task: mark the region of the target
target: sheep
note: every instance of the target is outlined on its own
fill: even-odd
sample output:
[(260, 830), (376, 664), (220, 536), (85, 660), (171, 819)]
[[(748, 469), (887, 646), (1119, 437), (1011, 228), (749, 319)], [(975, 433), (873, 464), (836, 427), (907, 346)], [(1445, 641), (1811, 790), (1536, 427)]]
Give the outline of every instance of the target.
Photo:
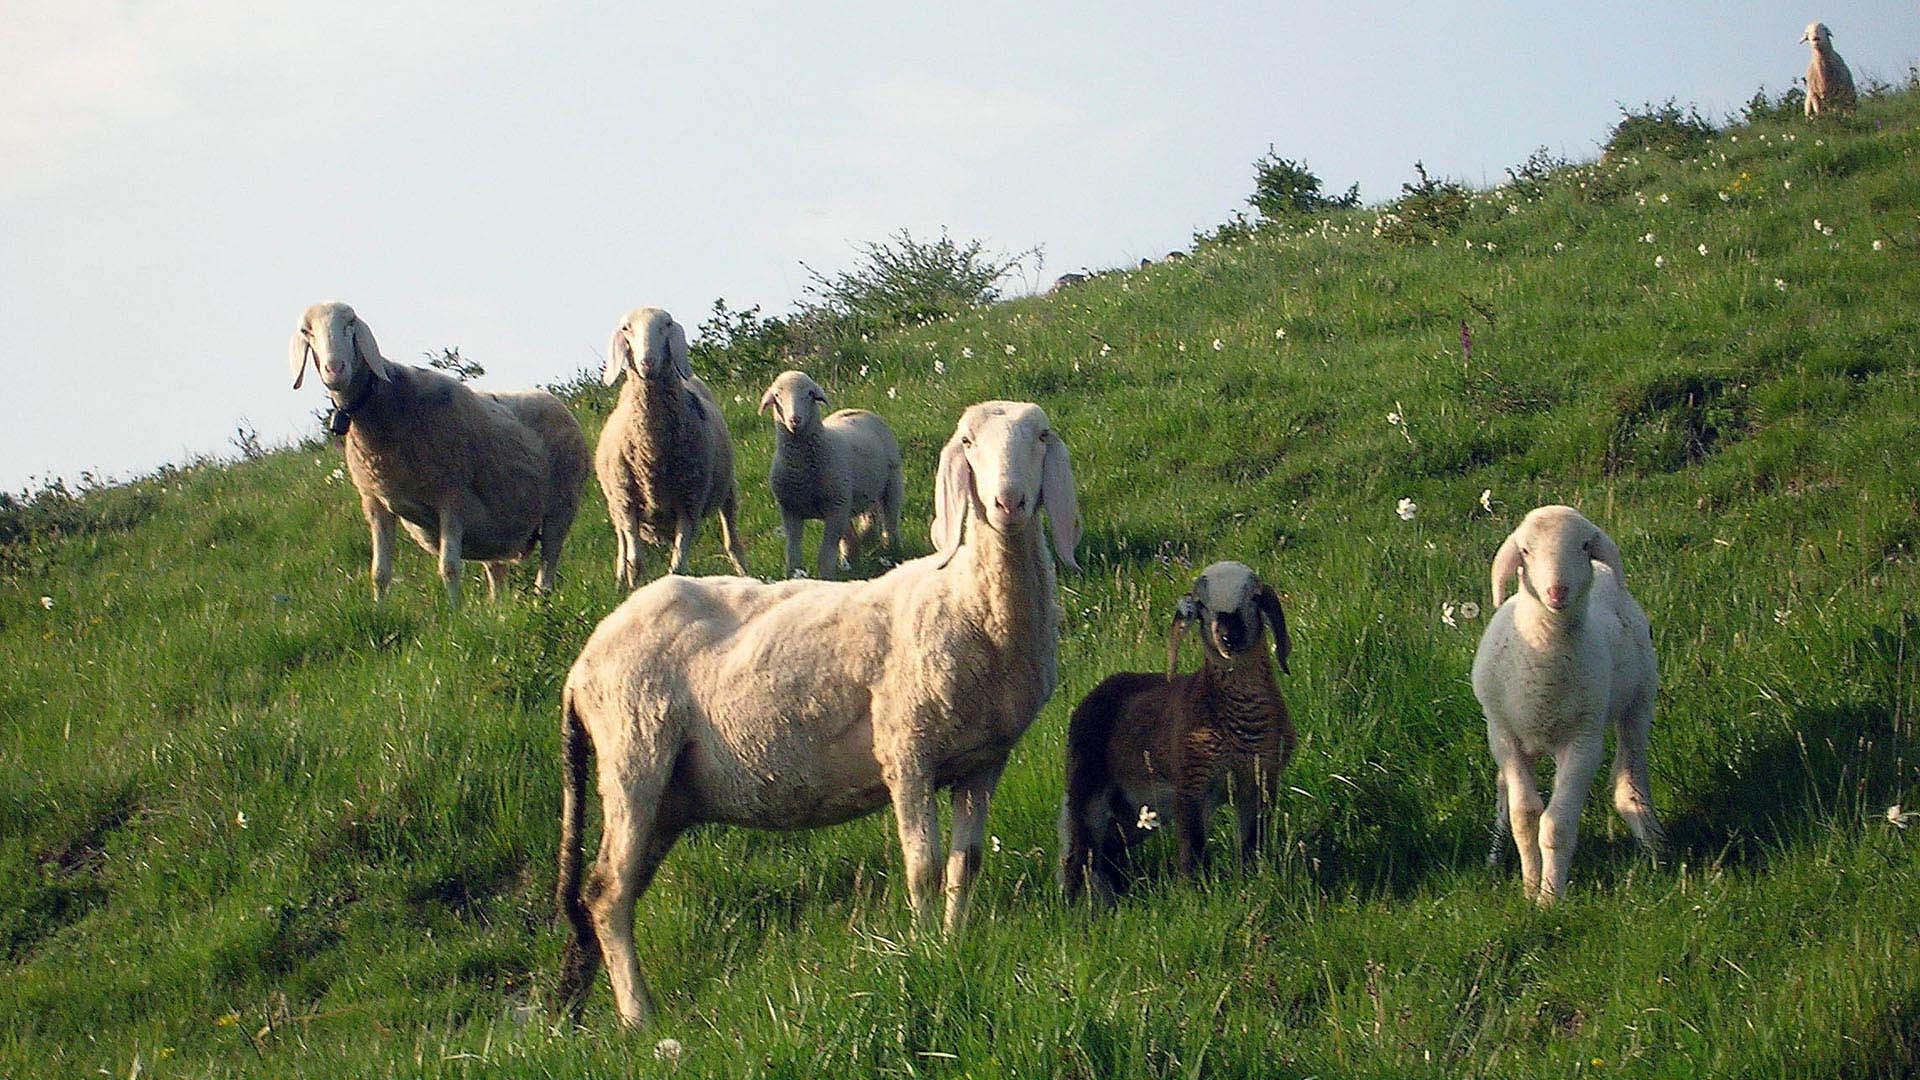
[(1049, 289), (1049, 294), (1057, 294), (1077, 285), (1082, 284), (1089, 280), (1093, 275), (1086, 272), (1069, 272), (1058, 277)]
[[(1228, 561), (1207, 566), (1179, 602), (1169, 634), (1167, 674), (1118, 673), (1099, 683), (1072, 712), (1068, 728), (1065, 793), (1060, 816), (1061, 848), (1058, 883), (1070, 903), (1089, 888), (1102, 904), (1127, 887), (1126, 850), (1158, 825), (1159, 807), (1171, 812), (1181, 872), (1194, 877), (1204, 868), (1206, 827), (1231, 785), (1244, 861), (1261, 849), (1279, 775), (1296, 744), (1289, 712), (1261, 645), (1265, 625), (1281, 670), (1288, 671), (1292, 644), (1282, 607), (1274, 590), (1242, 563)], [(1203, 666), (1191, 674), (1177, 674), (1179, 642), (1187, 626), (1198, 622), (1205, 645)]]
[[(893, 804), (915, 926), (928, 923), (936, 895), (945, 891), (945, 931), (961, 930), (980, 863), (990, 799), (1011, 751), (1055, 689), (1059, 623), (1054, 558), (1045, 550), (1039, 513), (1046, 511), (1058, 560), (1072, 571), (1081, 526), (1068, 451), (1040, 406), (994, 400), (967, 409), (940, 455), (935, 487), (934, 554), (907, 562), (876, 579), (852, 582), (668, 577), (637, 590), (596, 628), (570, 671), (562, 694), (563, 794), (557, 900), (573, 930), (559, 996), (576, 1016), (603, 949), (620, 1019), (631, 1026), (646, 1022), (651, 1006), (634, 954), (633, 907), (677, 837), (695, 824), (718, 823), (780, 830), (836, 825)], [(595, 756), (604, 827), (598, 859), (582, 888), (581, 841), (587, 768)], [(947, 788), (953, 812), (950, 853), (941, 872), (936, 794)]]
[[(1605, 728), (1614, 728), (1616, 745), (1612, 773), (1614, 806), (1643, 847), (1657, 856), (1663, 835), (1649, 795), (1648, 746), (1658, 684), (1657, 664), (1647, 616), (1625, 587), (1620, 550), (1610, 537), (1572, 507), (1553, 505), (1533, 509), (1500, 547), (1491, 570), (1494, 613), (1482, 637), (1472, 668), (1472, 686), (1485, 714), (1491, 751), (1498, 767), (1493, 847), (1488, 861), (1496, 862), (1510, 834), (1519, 852), (1525, 894), (1544, 905), (1565, 894), (1579, 819), (1604, 751)], [(1532, 767), (1542, 754), (1551, 755), (1556, 766), (1551, 800), (1543, 808)], [(1508, 602), (1506, 584), (1518, 572), (1521, 588)]]
[(390, 580), (396, 519), (422, 548), (435, 555), (450, 604), (460, 603), (462, 559), (485, 562), (491, 597), (498, 598), (512, 563), (529, 556), (537, 543), (542, 555), (535, 588), (544, 595), (556, 586), (559, 555), (577, 511), (590, 460), (582, 429), (565, 404), (546, 391), (477, 392), (441, 372), (394, 363), (383, 357), (367, 324), (344, 302), (315, 303), (304, 312), (288, 348), (294, 388), (300, 389), (310, 360), (335, 402), (329, 429), (346, 437), (346, 462), (372, 536), (371, 578), (376, 601), (383, 597)]
[(631, 311), (611, 335), (602, 380), (609, 387), (631, 374), (600, 436), (594, 462), (617, 540), (615, 580), (622, 588), (638, 588), (645, 576), (642, 544), (660, 544), (672, 535), (671, 574), (685, 574), (703, 518), (718, 513), (724, 548), (736, 574), (746, 575), (745, 557), (736, 522), (737, 502), (730, 432), (713, 394), (691, 370), (685, 331), (665, 310), (644, 306)]
[(1830, 30), (1822, 23), (1816, 21), (1808, 25), (1799, 42), (1810, 44), (1811, 58), (1806, 74), (1805, 117), (1812, 118), (1824, 113), (1853, 109), (1856, 103), (1856, 88), (1848, 66), (1832, 48)]
[(816, 575), (824, 579), (834, 575), (836, 550), (841, 568), (849, 567), (858, 552), (858, 530), (877, 522), (890, 552), (897, 551), (903, 490), (900, 446), (893, 432), (879, 416), (865, 410), (843, 409), (821, 418), (828, 398), (808, 375), (791, 369), (777, 376), (760, 401), (760, 412), (772, 411), (777, 439), (768, 481), (781, 512), (786, 542), (785, 570), (788, 577), (802, 568), (804, 522), (821, 519), (824, 528), (816, 562)]

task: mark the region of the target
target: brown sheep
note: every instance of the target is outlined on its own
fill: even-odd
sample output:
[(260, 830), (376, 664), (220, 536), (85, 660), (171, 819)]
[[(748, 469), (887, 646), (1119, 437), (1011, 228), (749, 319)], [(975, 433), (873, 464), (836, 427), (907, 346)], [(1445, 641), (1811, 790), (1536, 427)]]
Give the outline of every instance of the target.
[[(1262, 648), (1263, 627), (1272, 631), (1272, 646), (1281, 670), (1287, 672), (1291, 641), (1277, 594), (1249, 568), (1238, 562), (1218, 562), (1206, 568), (1178, 604), (1169, 636), (1168, 674), (1118, 673), (1101, 682), (1073, 711), (1068, 730), (1065, 795), (1061, 815), (1060, 886), (1070, 902), (1089, 887), (1103, 903), (1127, 886), (1126, 850), (1158, 825), (1161, 812), (1166, 810), (1177, 840), (1180, 872), (1193, 877), (1204, 869), (1206, 826), (1222, 801), (1230, 798), (1236, 809), (1243, 861), (1261, 848), (1279, 774), (1290, 758), (1295, 740), (1287, 707)], [(1180, 639), (1191, 623), (1199, 623), (1206, 657), (1199, 671), (1176, 673)]]
[(1826, 113), (1849, 110), (1857, 104), (1856, 88), (1849, 68), (1832, 47), (1830, 30), (1822, 23), (1815, 22), (1808, 25), (1800, 41), (1810, 45), (1811, 57), (1806, 76), (1807, 88), (1804, 106), (1805, 115), (1810, 118)]

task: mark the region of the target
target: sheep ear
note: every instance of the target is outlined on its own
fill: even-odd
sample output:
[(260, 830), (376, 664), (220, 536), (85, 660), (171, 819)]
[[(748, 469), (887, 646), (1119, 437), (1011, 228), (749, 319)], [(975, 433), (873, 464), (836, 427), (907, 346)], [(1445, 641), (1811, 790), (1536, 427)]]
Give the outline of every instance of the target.
[(1290, 675), (1289, 659), (1292, 644), (1283, 609), (1276, 593), (1270, 585), (1264, 585), (1257, 599), (1258, 606), (1266, 620), (1273, 635), (1272, 645), (1281, 671)]
[(370, 329), (363, 320), (357, 317), (352, 321), (351, 336), (355, 351), (362, 363), (366, 364), (381, 381), (390, 381), (391, 377), (386, 359), (382, 356)]
[(1167, 644), (1168, 652), (1167, 675), (1170, 679), (1177, 674), (1180, 644), (1188, 627), (1198, 612), (1198, 605), (1192, 594), (1182, 595), (1176, 605), (1174, 616), (1169, 629)]
[(615, 330), (608, 344), (602, 378), (603, 385), (611, 386), (617, 383), (622, 375), (630, 368), (633, 359), (630, 341), (627, 329), (624, 325)]
[(1051, 432), (1047, 440), (1042, 469), (1041, 505), (1048, 511), (1055, 549), (1060, 560), (1069, 570), (1080, 572), (1074, 553), (1082, 534), (1082, 525), (1068, 450), (1056, 432)]
[(289, 341), (289, 362), (293, 379), (292, 388), (297, 390), (301, 388), (307, 368), (310, 350), (303, 332), (296, 330)]
[(684, 330), (676, 320), (669, 323), (667, 331), (667, 344), (668, 356), (678, 377), (685, 379), (692, 377), (693, 373), (690, 364), (688, 341)]
[(1624, 577), (1621, 552), (1614, 540), (1603, 531), (1597, 530), (1591, 544), (1590, 554), (1592, 559), (1609, 567), (1614, 573), (1617, 579), (1623, 581)]
[(936, 473), (934, 498), (935, 512), (931, 528), (931, 539), (939, 556), (938, 567), (945, 567), (960, 547), (963, 533), (963, 524), (970, 511), (974, 480), (972, 469), (966, 458), (961, 433), (957, 430), (942, 450)]
[(758, 412), (762, 414), (766, 413), (768, 409), (777, 403), (777, 393), (776, 388), (770, 387), (765, 393), (759, 403)]
[(1515, 535), (1510, 534), (1499, 549), (1492, 566), (1491, 576), (1493, 605), (1496, 610), (1502, 605), (1507, 597), (1506, 589), (1507, 583), (1519, 570), (1521, 561), (1520, 547)]

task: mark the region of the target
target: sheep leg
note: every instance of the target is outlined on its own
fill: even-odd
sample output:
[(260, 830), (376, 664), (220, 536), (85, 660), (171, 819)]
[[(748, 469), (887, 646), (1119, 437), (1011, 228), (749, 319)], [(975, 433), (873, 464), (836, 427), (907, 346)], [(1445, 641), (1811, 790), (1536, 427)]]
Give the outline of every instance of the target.
[(1651, 802), (1648, 754), (1653, 705), (1650, 696), (1626, 712), (1616, 724), (1616, 746), (1612, 772), (1614, 806), (1644, 850), (1657, 859), (1664, 847), (1664, 832)]
[(1201, 876), (1207, 868), (1206, 835), (1208, 818), (1205, 792), (1191, 794), (1181, 793), (1176, 797), (1174, 826), (1178, 849), (1178, 863), (1181, 874), (1190, 878)]
[(804, 557), (803, 544), (805, 524), (805, 519), (797, 515), (782, 511), (782, 527), (785, 539), (785, 577), (792, 578), (799, 571), (803, 569)]
[(614, 533), (616, 541), (615, 576), (616, 585), (623, 588), (627, 587), (628, 539), (627, 534), (623, 528), (616, 524), (614, 528)]
[(677, 518), (670, 573), (678, 575), (686, 575), (691, 563), (691, 550), (699, 535), (701, 527), (701, 520), (693, 514), (682, 513)]
[(744, 577), (749, 576), (746, 566), (744, 547), (740, 537), (737, 521), (737, 495), (730, 494), (719, 510), (720, 525), (723, 547), (736, 574)]
[(508, 562), (495, 560), (484, 564), (488, 581), (489, 601), (498, 601), (509, 584), (510, 566)]
[(572, 520), (570, 516), (565, 518), (549, 518), (542, 526), (540, 542), (541, 563), (537, 574), (535, 587), (538, 594), (548, 596), (557, 586), (557, 568), (564, 542), (571, 528)]
[(461, 601), (461, 551), (462, 531), (459, 519), (443, 511), (440, 516), (439, 529), (439, 571), (445, 587), (450, 605), (457, 607)]
[(838, 576), (840, 567), (839, 548), (850, 527), (850, 516), (842, 510), (831, 510), (824, 519), (822, 537), (816, 560), (816, 577), (823, 580), (831, 580)]
[(1497, 769), (1494, 782), (1495, 796), (1495, 810), (1491, 824), (1491, 838), (1486, 860), (1489, 870), (1499, 870), (1504, 862), (1508, 846), (1513, 834), (1510, 820), (1507, 787), (1501, 774)]
[(630, 784), (612, 775), (603, 767), (601, 789), (603, 812), (602, 843), (588, 887), (587, 901), (610, 977), (618, 1013), (624, 1026), (637, 1027), (649, 1022), (653, 1010), (650, 992), (638, 965), (634, 939), (634, 913), (637, 900), (646, 891), (658, 867), (677, 838), (677, 828), (661, 819), (659, 803), (666, 769), (648, 770)]
[(963, 929), (973, 889), (981, 864), (989, 807), (1001, 772), (997, 769), (954, 785), (950, 792), (952, 811), (951, 835), (945, 881), (946, 905), (944, 928), (948, 935), (957, 935)]
[(645, 548), (637, 531), (629, 527), (623, 527), (616, 530), (621, 542), (621, 563), (617, 573), (617, 578), (621, 586), (630, 590), (638, 588), (645, 580), (646, 571), (645, 560)]
[(1250, 867), (1267, 844), (1275, 770), (1263, 760), (1251, 760), (1237, 769), (1233, 778), (1233, 801), (1242, 865)]
[(850, 521), (849, 525), (842, 535), (839, 547), (840, 570), (843, 574), (851, 571), (854, 564), (858, 559), (861, 545), (861, 533), (866, 524), (862, 521)]
[(891, 775), (887, 776), (906, 871), (910, 905), (916, 929), (925, 925), (932, 915), (935, 898), (942, 890), (938, 812), (933, 785), (928, 777), (909, 772), (890, 770)]
[(1539, 793), (1531, 757), (1509, 739), (1493, 731), (1489, 720), (1491, 748), (1499, 770), (1499, 781), (1502, 792), (1500, 801), (1508, 809), (1510, 830), (1519, 857), (1524, 895), (1534, 899), (1539, 893), (1541, 877), (1540, 821), (1544, 805)]
[(896, 469), (889, 479), (883, 498), (879, 517), (884, 529), (884, 541), (890, 557), (897, 557), (899, 553), (900, 519), (903, 500), (902, 476)]
[(396, 522), (395, 516), (385, 505), (374, 499), (365, 499), (362, 507), (370, 525), (372, 550), (370, 573), (376, 603), (383, 598), (391, 579)]
[(1595, 723), (1590, 729), (1559, 748), (1555, 753), (1556, 767), (1552, 796), (1539, 822), (1539, 842), (1544, 874), (1538, 899), (1544, 905), (1563, 895), (1567, 886), (1572, 859), (1577, 845), (1579, 818), (1604, 753), (1603, 725)]

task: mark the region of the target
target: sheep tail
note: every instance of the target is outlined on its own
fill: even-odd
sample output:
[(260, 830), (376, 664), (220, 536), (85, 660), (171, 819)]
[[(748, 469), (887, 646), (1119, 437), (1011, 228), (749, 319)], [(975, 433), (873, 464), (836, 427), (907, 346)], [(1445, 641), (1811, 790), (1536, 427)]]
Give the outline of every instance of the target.
[(583, 892), (583, 859), (582, 842), (585, 823), (585, 787), (593, 756), (593, 744), (578, 714), (570, 687), (564, 694), (561, 734), (563, 778), (563, 792), (556, 892), (557, 906), (570, 925), (573, 934), (563, 951), (558, 1007), (569, 1018), (578, 1021), (601, 956), (599, 940)]

